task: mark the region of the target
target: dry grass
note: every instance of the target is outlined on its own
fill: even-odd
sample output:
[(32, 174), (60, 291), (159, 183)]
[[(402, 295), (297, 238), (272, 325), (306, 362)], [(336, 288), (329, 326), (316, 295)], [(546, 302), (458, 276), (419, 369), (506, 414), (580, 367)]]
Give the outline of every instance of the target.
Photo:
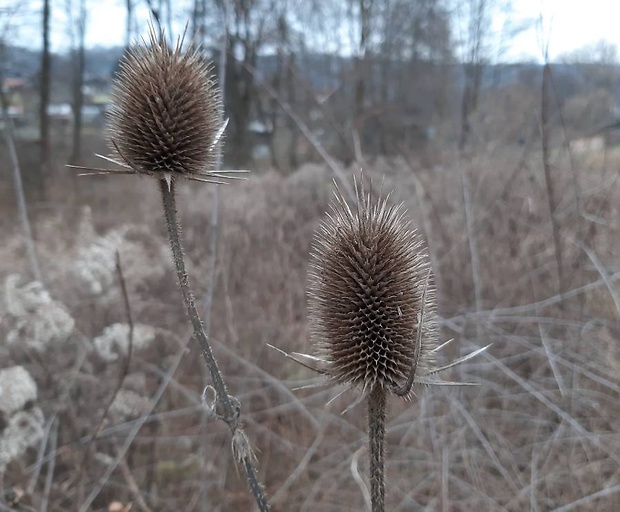
[[(620, 489), (620, 409), (619, 288), (620, 269), (618, 172), (610, 160), (584, 159), (572, 163), (562, 152), (554, 156), (552, 173), (560, 203), (555, 215), (560, 226), (562, 273), (557, 270), (540, 154), (517, 148), (482, 154), (463, 162), (446, 155), (440, 168), (427, 170), (404, 158), (371, 162), (364, 170), (387, 190), (394, 189), (393, 201), (404, 201), (429, 245), (437, 279), (443, 339), (455, 338), (447, 358), (493, 341), (486, 355), (464, 365), (453, 379), (480, 382), (479, 388), (430, 390), (418, 388), (412, 404), (388, 403), (387, 510), (579, 510), (616, 511)], [(48, 419), (57, 418), (43, 439), (38, 463), (36, 447), (9, 466), (4, 476), (5, 489), (21, 485), (37, 510), (48, 493), (48, 510), (76, 510), (134, 428), (137, 434), (124, 461), (104, 484), (93, 510), (106, 510), (110, 501), (133, 502), (133, 510), (201, 510), (197, 502), (201, 488), (206, 485), (209, 510), (250, 510), (252, 501), (232, 462), (225, 427), (211, 420), (201, 427), (204, 368), (193, 348), (186, 349), (189, 332), (171, 271), (155, 182), (126, 177), (89, 179), (74, 186), (76, 201), (34, 216), (45, 284), (76, 320), (74, 334), (39, 353), (22, 344), (0, 345), (2, 367), (23, 364), (39, 384), (39, 403)], [(287, 178), (273, 173), (253, 175), (246, 183), (221, 188), (217, 275), (211, 326), (214, 347), (232, 391), (243, 403), (243, 418), (259, 456), (260, 469), (275, 511), (359, 511), (365, 506), (359, 483), (366, 480), (365, 412), (359, 407), (340, 415), (356, 397), (349, 393), (324, 406), (339, 390), (320, 387), (293, 391), (294, 387), (322, 382), (266, 347), (266, 342), (299, 353), (309, 351), (304, 297), (310, 242), (333, 190), (331, 173), (323, 166), (308, 163)], [(134, 319), (158, 329), (153, 343), (134, 350), (128, 376), (121, 375), (125, 356), (107, 363), (97, 355), (92, 341), (110, 324), (127, 321), (115, 272), (101, 273), (101, 290), (95, 294), (82, 269), (116, 248), (120, 251)], [(188, 262), (199, 301), (209, 285), (210, 196), (207, 187), (184, 186), (179, 189), (179, 208), (184, 220)], [(149, 398), (162, 394), (150, 413), (151, 401), (128, 418), (109, 415), (95, 433), (118, 380), (124, 377), (123, 388)], [(27, 276), (23, 247), (13, 223), (3, 222), (0, 276), (17, 272)], [(475, 230), (468, 240), (459, 168), (468, 172)], [(474, 308), (473, 280), (481, 283), (482, 308)], [(209, 451), (205, 462), (198, 456), (201, 437), (207, 435)], [(481, 263), (471, 271), (471, 241), (476, 244)], [(89, 203), (93, 221), (85, 218), (78, 204)], [(51, 486), (46, 490), (47, 469), (51, 468)], [(203, 462), (207, 481), (199, 479)]]

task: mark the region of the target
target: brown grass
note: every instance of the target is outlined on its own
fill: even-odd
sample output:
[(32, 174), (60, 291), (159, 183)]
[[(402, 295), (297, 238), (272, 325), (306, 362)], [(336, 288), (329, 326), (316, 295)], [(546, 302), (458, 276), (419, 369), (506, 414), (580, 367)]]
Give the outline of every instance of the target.
[[(480, 388), (436, 390), (417, 388), (413, 403), (388, 402), (387, 510), (402, 511), (424, 507), (445, 511), (494, 510), (616, 510), (620, 482), (619, 323), (619, 215), (618, 173), (612, 165), (605, 171), (597, 159), (570, 164), (565, 154), (555, 154), (551, 173), (559, 200), (557, 212), (565, 277), (560, 295), (540, 154), (506, 147), (462, 161), (445, 155), (441, 169), (429, 170), (404, 157), (371, 162), (364, 171), (386, 190), (394, 189), (394, 202), (404, 201), (428, 243), (437, 281), (443, 339), (454, 338), (446, 359), (493, 341), (490, 351), (454, 372), (453, 379), (480, 382)], [(56, 463), (49, 492), (49, 510), (77, 510), (133, 427), (135, 418), (108, 418), (94, 442), (88, 443), (123, 369), (123, 358), (107, 364), (93, 350), (92, 340), (108, 325), (126, 320), (121, 295), (114, 274), (95, 295), (76, 267), (104, 237), (118, 241), (135, 321), (157, 327), (155, 342), (135, 351), (123, 387), (151, 398), (163, 384), (166, 390), (130, 446), (126, 470), (116, 469), (95, 502), (94, 510), (105, 510), (112, 500), (137, 503), (136, 488), (152, 511), (196, 510), (200, 487), (207, 486), (208, 510), (250, 510), (252, 501), (234, 467), (224, 426), (212, 420), (201, 430), (203, 367), (193, 348), (185, 349), (189, 332), (170, 267), (155, 183), (132, 177), (94, 178), (76, 183), (72, 202), (61, 202), (62, 191), (52, 190), (53, 203), (34, 217), (45, 282), (52, 296), (64, 304), (78, 324), (73, 336), (38, 353), (19, 345), (0, 345), (2, 367), (23, 364), (39, 383), (39, 403), (48, 418), (57, 415)], [(258, 451), (261, 474), (275, 511), (356, 511), (364, 509), (363, 495), (353, 475), (358, 472), (367, 483), (363, 408), (340, 414), (356, 397), (349, 393), (324, 406), (339, 390), (320, 387), (291, 392), (293, 387), (322, 382), (266, 347), (266, 342), (290, 351), (309, 352), (305, 292), (309, 245), (333, 190), (331, 173), (322, 165), (307, 164), (288, 177), (269, 172), (221, 189), (217, 277), (211, 327), (214, 348), (233, 393), (242, 401), (247, 432)], [(199, 303), (208, 286), (209, 194), (206, 187), (180, 186), (177, 204), (184, 221), (188, 263)], [(29, 489), (37, 468), (35, 448), (7, 468), (4, 487), (23, 486), (36, 509), (45, 493), (46, 464)], [(476, 312), (459, 166), (469, 172), (482, 288), (482, 310)], [(17, 272), (27, 277), (23, 246), (13, 222), (3, 222), (0, 276)], [(196, 456), (202, 435), (209, 437), (207, 461)], [(79, 208), (90, 205), (93, 233)], [(200, 464), (206, 464), (207, 481), (200, 481)], [(16, 218), (9, 202), (3, 218)], [(74, 182), (68, 176), (54, 186)], [(84, 471), (75, 472), (84, 458)]]

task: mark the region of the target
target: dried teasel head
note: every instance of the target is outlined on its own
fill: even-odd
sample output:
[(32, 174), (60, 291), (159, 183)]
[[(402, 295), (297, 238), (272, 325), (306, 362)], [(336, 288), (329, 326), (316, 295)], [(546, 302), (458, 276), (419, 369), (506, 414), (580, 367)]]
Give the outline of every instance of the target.
[(102, 157), (120, 166), (122, 170), (88, 169), (91, 174), (110, 174), (115, 173), (148, 175), (169, 181), (181, 177), (198, 181), (217, 182), (232, 178), (227, 173), (235, 171), (214, 171), (220, 157), (222, 137), (226, 124), (222, 119), (222, 105), (220, 92), (212, 77), (210, 64), (205, 60), (200, 49), (193, 44), (183, 49), (183, 37), (173, 47), (168, 44), (164, 33), (151, 28), (149, 39), (128, 50), (120, 65), (120, 70), (114, 82), (112, 94), (113, 102), (109, 115), (108, 136), (112, 151), (112, 158)]
[[(434, 290), (429, 282), (431, 277), (429, 261), (420, 238), (407, 222), (402, 205), (390, 206), (387, 199), (377, 199), (357, 187), (357, 205), (352, 208), (338, 191), (329, 213), (317, 232), (311, 253), (308, 295), (310, 326), (316, 354), (314, 361), (317, 369), (338, 383), (347, 384), (369, 391), (378, 386), (394, 390), (403, 386), (414, 370), (418, 375), (428, 375), (435, 365), (433, 355), (437, 345), (436, 308)], [(404, 395), (409, 396), (411, 385)]]
[(136, 172), (148, 174), (162, 174), (169, 173), (175, 176), (204, 177), (213, 169), (218, 156), (222, 111), (219, 91), (211, 76), (211, 68), (197, 48), (192, 45), (183, 52), (181, 39), (173, 49), (169, 46), (163, 33), (157, 34), (151, 29), (149, 44), (144, 43), (129, 50), (120, 65), (120, 70), (114, 84), (113, 93), (114, 102), (110, 114), (110, 139), (118, 156)]
[[(363, 184), (356, 188), (355, 206), (351, 207), (338, 189), (329, 212), (316, 233), (311, 252), (308, 291), (308, 314), (314, 354), (290, 353), (269, 345), (287, 357), (327, 377), (334, 383), (362, 389), (362, 399), (374, 390), (389, 391), (407, 399), (412, 396), (412, 384), (453, 386), (476, 385), (469, 382), (442, 381), (436, 374), (469, 360), (488, 348), (482, 347), (443, 365), (438, 365), (435, 356), (449, 341), (439, 345), (435, 294), (429, 260), (422, 241), (406, 219), (403, 205), (389, 206), (389, 196), (382, 199), (364, 191)], [(360, 402), (356, 401), (347, 410)]]

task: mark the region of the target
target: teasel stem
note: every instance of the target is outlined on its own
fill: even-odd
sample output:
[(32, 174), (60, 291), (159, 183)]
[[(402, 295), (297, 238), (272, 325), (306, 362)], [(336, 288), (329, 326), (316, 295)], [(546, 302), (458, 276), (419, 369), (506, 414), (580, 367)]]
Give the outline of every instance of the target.
[(371, 508), (372, 512), (384, 512), (385, 502), (385, 486), (384, 471), (385, 449), (385, 431), (386, 409), (386, 391), (384, 387), (380, 385), (375, 385), (370, 393), (368, 398), (369, 434), (370, 470), (371, 492)]
[(168, 232), (179, 284), (187, 311), (194, 333), (194, 337), (198, 343), (210, 373), (218, 407), (221, 412), (217, 417), (227, 424), (233, 436), (233, 442), (240, 439), (244, 442), (238, 442), (232, 446), (243, 465), (248, 483), (260, 511), (266, 512), (270, 510), (261, 484), (258, 477), (254, 455), (239, 421), (240, 409), (239, 401), (228, 395), (227, 389), (195, 305), (195, 298), (189, 283), (189, 279), (184, 260), (184, 252), (181, 239), (181, 230), (177, 215), (175, 196), (175, 180), (160, 179), (160, 187)]

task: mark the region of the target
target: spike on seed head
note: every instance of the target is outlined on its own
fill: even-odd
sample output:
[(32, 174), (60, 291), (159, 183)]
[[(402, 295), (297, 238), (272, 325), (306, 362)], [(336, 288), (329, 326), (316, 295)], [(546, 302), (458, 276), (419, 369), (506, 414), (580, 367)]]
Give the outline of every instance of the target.
[[(310, 258), (309, 287), (308, 297), (311, 332), (317, 356), (323, 361), (320, 371), (338, 383), (347, 384), (370, 391), (377, 386), (393, 389), (403, 385), (417, 361), (417, 371), (424, 375), (434, 368), (433, 351), (437, 347), (436, 306), (434, 290), (428, 286), (430, 265), (421, 240), (405, 219), (402, 205), (388, 206), (387, 199), (375, 199), (362, 188), (357, 192), (357, 206), (352, 209), (338, 191), (329, 213), (316, 234)], [(421, 353), (416, 354), (416, 337), (423, 310)]]
[(137, 173), (165, 178), (184, 177), (201, 181), (210, 177), (219, 157), (222, 122), (222, 109), (220, 93), (211, 76), (211, 67), (204, 59), (199, 49), (191, 43), (187, 49), (183, 50), (183, 39), (179, 40), (174, 48), (169, 45), (163, 32), (156, 34), (152, 27), (148, 43), (144, 41), (128, 51), (122, 61), (113, 88), (113, 105), (110, 113), (108, 130), (114, 156)]

